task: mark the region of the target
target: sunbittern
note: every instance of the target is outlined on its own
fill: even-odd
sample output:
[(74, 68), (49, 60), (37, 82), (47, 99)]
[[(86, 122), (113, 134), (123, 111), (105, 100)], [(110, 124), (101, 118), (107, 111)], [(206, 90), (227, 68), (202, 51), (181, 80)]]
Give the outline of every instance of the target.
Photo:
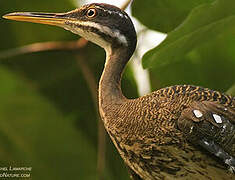
[(112, 5), (93, 3), (84, 6), (78, 9), (65, 13), (47, 13), (27, 12), (11, 13), (4, 16), (4, 18), (21, 21), (25, 21), (60, 26), (93, 42), (104, 48), (106, 52), (106, 61), (99, 85), (99, 110), (106, 129), (121, 156), (129, 168), (131, 174), (133, 179), (143, 179), (147, 180), (156, 179), (230, 179), (235, 178), (233, 174), (224, 169), (227, 165), (233, 172), (235, 168), (235, 98), (206, 88), (187, 85), (178, 85), (161, 89), (145, 96), (135, 99), (127, 99), (122, 93), (120, 85), (122, 73), (125, 66), (135, 50), (137, 39), (135, 29), (129, 16), (122, 10)]

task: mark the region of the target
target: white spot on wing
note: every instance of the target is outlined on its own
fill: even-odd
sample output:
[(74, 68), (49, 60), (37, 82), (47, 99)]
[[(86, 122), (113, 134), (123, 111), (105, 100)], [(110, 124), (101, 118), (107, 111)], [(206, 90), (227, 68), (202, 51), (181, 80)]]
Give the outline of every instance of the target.
[(203, 143), (204, 141), (205, 145), (209, 146), (210, 145), (209, 142), (208, 142), (204, 140)]
[(220, 116), (216, 114), (213, 114), (213, 117), (217, 124), (218, 122), (219, 124), (222, 123), (222, 120)]
[(219, 157), (219, 156), (223, 155), (223, 151), (219, 150), (218, 150), (215, 155)]
[(193, 125), (190, 129), (189, 133), (193, 133), (192, 132), (194, 128)]
[(193, 110), (194, 115), (198, 118), (199, 118), (203, 116), (202, 112), (198, 110)]

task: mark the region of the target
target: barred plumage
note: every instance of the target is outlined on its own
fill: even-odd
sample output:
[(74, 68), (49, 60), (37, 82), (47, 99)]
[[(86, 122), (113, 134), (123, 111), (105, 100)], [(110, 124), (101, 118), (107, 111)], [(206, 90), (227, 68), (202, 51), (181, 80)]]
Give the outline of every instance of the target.
[[(213, 173), (215, 177), (223, 171), (225, 167), (221, 164), (219, 169), (217, 163), (214, 159), (207, 158), (208, 154), (199, 152), (204, 148), (216, 156), (216, 153), (221, 153), (218, 157), (226, 163), (225, 161), (235, 156), (235, 130), (234, 126), (235, 114), (235, 98), (209, 89), (194, 86), (182, 85), (161, 89), (148, 95), (132, 100), (127, 100), (117, 107), (109, 110), (109, 112), (113, 112), (110, 119), (106, 119), (106, 127), (113, 141), (123, 158), (138, 174), (142, 174), (142, 179), (161, 179), (167, 174), (173, 178), (193, 178), (204, 179), (207, 174)], [(224, 119), (224, 123), (218, 124), (212, 119), (208, 118), (205, 113), (208, 109), (211, 114), (216, 113)], [(203, 119), (195, 117), (193, 113), (193, 109), (197, 109), (207, 118)], [(199, 141), (204, 137), (209, 143), (207, 147)], [(208, 172), (207, 166), (213, 166), (214, 172)], [(235, 165), (233, 159), (228, 165), (233, 169)], [(215, 143), (217, 150), (213, 151), (210, 150)], [(205, 104), (205, 107), (198, 106), (199, 103)], [(215, 110), (213, 105), (222, 111)], [(195, 158), (198, 161), (195, 164)]]

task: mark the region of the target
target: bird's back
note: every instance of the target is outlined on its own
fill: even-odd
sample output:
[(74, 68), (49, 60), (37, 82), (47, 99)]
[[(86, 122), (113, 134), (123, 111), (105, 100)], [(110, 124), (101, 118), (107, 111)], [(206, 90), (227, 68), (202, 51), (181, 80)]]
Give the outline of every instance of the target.
[[(121, 104), (113, 105), (109, 112), (111, 112), (110, 116), (106, 116), (106, 128), (120, 153), (122, 157), (131, 169), (138, 174), (144, 179), (161, 179), (165, 177), (180, 178), (206, 179), (212, 176), (221, 179), (227, 179), (235, 177), (226, 171), (226, 167), (223, 163), (223, 161), (233, 169), (234, 164), (235, 146), (235, 130), (234, 126), (235, 120), (235, 98), (204, 88), (192, 86), (181, 85), (161, 89), (150, 94), (136, 99), (126, 100)], [(217, 160), (222, 161), (219, 165)]]

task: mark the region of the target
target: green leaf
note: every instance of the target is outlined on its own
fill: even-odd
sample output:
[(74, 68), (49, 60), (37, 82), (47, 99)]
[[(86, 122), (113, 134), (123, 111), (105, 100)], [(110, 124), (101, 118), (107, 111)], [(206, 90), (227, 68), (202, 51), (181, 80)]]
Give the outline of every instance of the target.
[(179, 61), (173, 62), (163, 66), (160, 68), (156, 67), (149, 69), (151, 73), (152, 87), (156, 89), (177, 84), (187, 84), (198, 85), (204, 87), (206, 87), (224, 92), (231, 87), (234, 83), (235, 71), (234, 72), (235, 66), (235, 31), (228, 33), (224, 33), (212, 40), (204, 43), (190, 52)]
[[(96, 156), (95, 147), (92, 145), (84, 134), (76, 129), (73, 124), (74, 120), (67, 118), (56, 109), (52, 103), (38, 94), (37, 90), (31, 89), (31, 84), (17, 76), (12, 72), (0, 66), (0, 80), (2, 88), (0, 90), (0, 97), (1, 101), (0, 106), (0, 143), (1, 149), (0, 153), (1, 165), (7, 167), (13, 166), (20, 167), (32, 167), (32, 171), (30, 173), (33, 179), (60, 179), (62, 180), (66, 178), (71, 179), (75, 177), (79, 179), (88, 179), (93, 180), (96, 176)], [(91, 165), (90, 161), (94, 161)]]
[(225, 32), (229, 31), (233, 31), (235, 27), (235, 2), (232, 0), (223, 1), (225, 0), (219, 0), (211, 4), (205, 4), (192, 10), (192, 11), (188, 17), (180, 26), (170, 33), (164, 41), (157, 47), (151, 50), (144, 55), (143, 60), (143, 64), (144, 68), (151, 67), (160, 67), (181, 59), (183, 59), (183, 55), (184, 56), (195, 48), (208, 41), (213, 39), (219, 35)]
[(163, 32), (169, 32), (176, 28), (187, 16), (192, 9), (197, 6), (203, 3), (211, 2), (214, 0), (182, 0), (178, 1), (174, 0), (151, 0), (147, 1), (133, 1), (132, 8), (132, 12), (135, 17), (143, 24), (151, 29), (152, 29)]

